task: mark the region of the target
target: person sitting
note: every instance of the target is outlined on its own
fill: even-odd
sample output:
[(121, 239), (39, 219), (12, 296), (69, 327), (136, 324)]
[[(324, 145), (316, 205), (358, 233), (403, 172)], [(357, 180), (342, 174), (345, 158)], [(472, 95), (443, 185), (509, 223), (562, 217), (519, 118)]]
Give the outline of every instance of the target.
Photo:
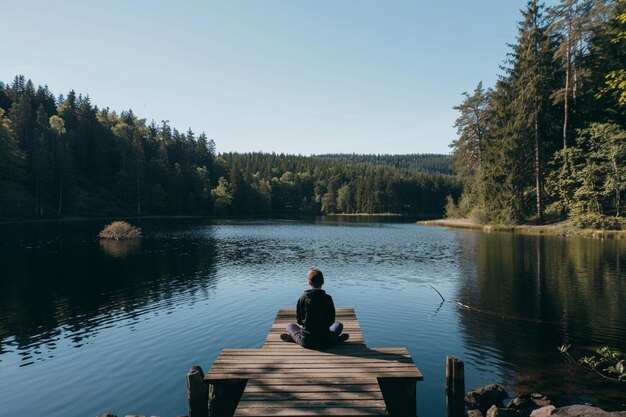
[(332, 297), (321, 288), (324, 283), (324, 277), (320, 269), (311, 269), (308, 273), (307, 281), (311, 288), (305, 291), (298, 301), (296, 311), (297, 323), (290, 323), (287, 327), (288, 333), (281, 334), (282, 341), (294, 342), (306, 348), (315, 349), (329, 347), (334, 344), (346, 341), (350, 335), (342, 332), (343, 324), (335, 321), (335, 309)]

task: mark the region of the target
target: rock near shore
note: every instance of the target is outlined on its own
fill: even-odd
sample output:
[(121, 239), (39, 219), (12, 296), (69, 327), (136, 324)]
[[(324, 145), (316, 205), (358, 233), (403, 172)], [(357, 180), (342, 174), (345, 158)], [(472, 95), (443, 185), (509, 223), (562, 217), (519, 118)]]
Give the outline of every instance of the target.
[(508, 396), (504, 388), (495, 384), (491, 384), (484, 387), (473, 390), (467, 393), (465, 400), (468, 410), (467, 417), (550, 417), (554, 416), (561, 417), (626, 417), (626, 411), (608, 412), (599, 408), (587, 405), (574, 405), (556, 408), (546, 396), (538, 393), (525, 393), (518, 396), (509, 401), (505, 408), (502, 403)]
[(484, 416), (493, 405), (499, 408), (503, 408), (503, 401), (508, 398), (508, 395), (502, 387), (496, 384), (491, 384), (484, 387), (473, 390), (467, 393), (464, 399), (467, 406), (470, 410), (479, 409)]
[(599, 408), (587, 405), (572, 405), (560, 408), (559, 408), (550, 416), (567, 417), (626, 417), (626, 411), (608, 412)]

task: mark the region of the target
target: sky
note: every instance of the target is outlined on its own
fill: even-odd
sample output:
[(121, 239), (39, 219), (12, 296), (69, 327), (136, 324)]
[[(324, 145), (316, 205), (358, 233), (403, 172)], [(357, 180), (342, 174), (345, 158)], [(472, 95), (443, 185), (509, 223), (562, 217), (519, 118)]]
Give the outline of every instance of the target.
[(170, 125), (182, 131), (204, 132), (216, 142), (218, 152), (271, 152), (307, 155), (329, 153), (450, 153), (449, 145), (456, 137), (454, 123), (458, 113), (453, 109), (481, 80), (487, 88), (495, 83), (510, 44), (514, 41), (525, 0), (321, 0), (313, 1), (287, 0), (159, 1), (155, 0), (63, 1), (0, 0), (0, 80), (7, 83), (20, 73), (39, 85), (47, 84), (55, 95), (72, 90), (90, 96), (92, 104), (119, 111), (132, 109), (139, 117), (154, 121), (169, 120)]

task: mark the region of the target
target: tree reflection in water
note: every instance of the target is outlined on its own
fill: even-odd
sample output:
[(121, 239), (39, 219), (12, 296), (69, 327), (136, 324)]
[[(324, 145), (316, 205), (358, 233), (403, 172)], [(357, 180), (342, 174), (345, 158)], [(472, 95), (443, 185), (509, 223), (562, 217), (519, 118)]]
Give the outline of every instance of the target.
[(595, 239), (578, 237), (538, 236), (525, 236), (508, 233), (468, 233), (461, 235), (462, 255), (460, 262), (462, 282), (457, 295), (460, 302), (476, 309), (459, 309), (460, 323), (468, 349), (472, 352), (468, 366), (480, 369), (486, 350), (500, 357), (495, 361), (500, 370), (502, 382), (518, 390), (540, 390), (563, 402), (582, 401), (596, 402), (598, 397), (603, 398), (602, 405), (608, 408), (619, 409), (623, 408), (623, 387), (601, 380), (566, 362), (557, 350), (564, 342), (582, 346), (610, 346), (626, 351), (626, 308), (623, 303), (626, 296), (626, 281), (622, 275), (625, 243), (618, 239)]
[[(193, 293), (210, 289), (215, 285), (216, 244), (209, 226), (200, 233), (180, 239), (176, 236), (187, 233), (184, 224), (173, 223), (170, 231), (150, 233), (150, 222), (144, 229), (148, 233), (140, 240), (115, 241), (95, 239), (101, 224), (94, 222), (83, 222), (75, 224), (29, 224), (4, 226), (7, 231), (0, 240), (2, 272), (0, 276), (0, 354), (13, 350), (18, 350), (26, 365), (36, 355), (43, 359), (51, 354), (62, 339), (77, 348), (100, 330), (122, 320), (135, 320), (144, 313), (155, 310), (166, 311), (174, 306), (169, 300), (180, 297), (193, 297)], [(57, 228), (63, 228), (62, 239), (49, 237), (59, 235)], [(27, 243), (20, 244), (22, 235)]]

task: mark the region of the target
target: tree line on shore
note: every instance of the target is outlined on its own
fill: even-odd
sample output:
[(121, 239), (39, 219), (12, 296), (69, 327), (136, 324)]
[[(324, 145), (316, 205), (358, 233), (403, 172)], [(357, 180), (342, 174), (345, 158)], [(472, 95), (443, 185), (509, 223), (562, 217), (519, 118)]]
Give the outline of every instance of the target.
[(460, 113), (455, 125), (458, 129), (458, 137), (452, 144), (455, 170), (464, 182), (464, 191), (459, 201), (449, 198), (446, 211), (450, 217), (472, 217), (486, 223), (539, 223), (571, 219), (580, 227), (601, 228), (622, 228), (626, 226), (623, 203), (626, 186), (626, 0), (562, 0), (552, 7), (546, 7), (536, 0), (530, 0), (522, 13), (516, 41), (502, 67), (504, 73), (492, 88), (485, 89), (480, 82), (472, 93), (464, 93), (464, 100), (456, 108)]
[(447, 195), (460, 196), (462, 184), (451, 172), (449, 155), (362, 155), (352, 154), (308, 156), (267, 153), (217, 153), (215, 142), (202, 133), (198, 135), (190, 129), (182, 133), (167, 122), (147, 122), (129, 110), (119, 113), (92, 105), (89, 96), (78, 95), (73, 91), (55, 98), (46, 85), (37, 87), (23, 76), (17, 76), (10, 84), (0, 83), (0, 218), (56, 218), (73, 216), (166, 215), (242, 215), (364, 213), (385, 213), (442, 215)]

